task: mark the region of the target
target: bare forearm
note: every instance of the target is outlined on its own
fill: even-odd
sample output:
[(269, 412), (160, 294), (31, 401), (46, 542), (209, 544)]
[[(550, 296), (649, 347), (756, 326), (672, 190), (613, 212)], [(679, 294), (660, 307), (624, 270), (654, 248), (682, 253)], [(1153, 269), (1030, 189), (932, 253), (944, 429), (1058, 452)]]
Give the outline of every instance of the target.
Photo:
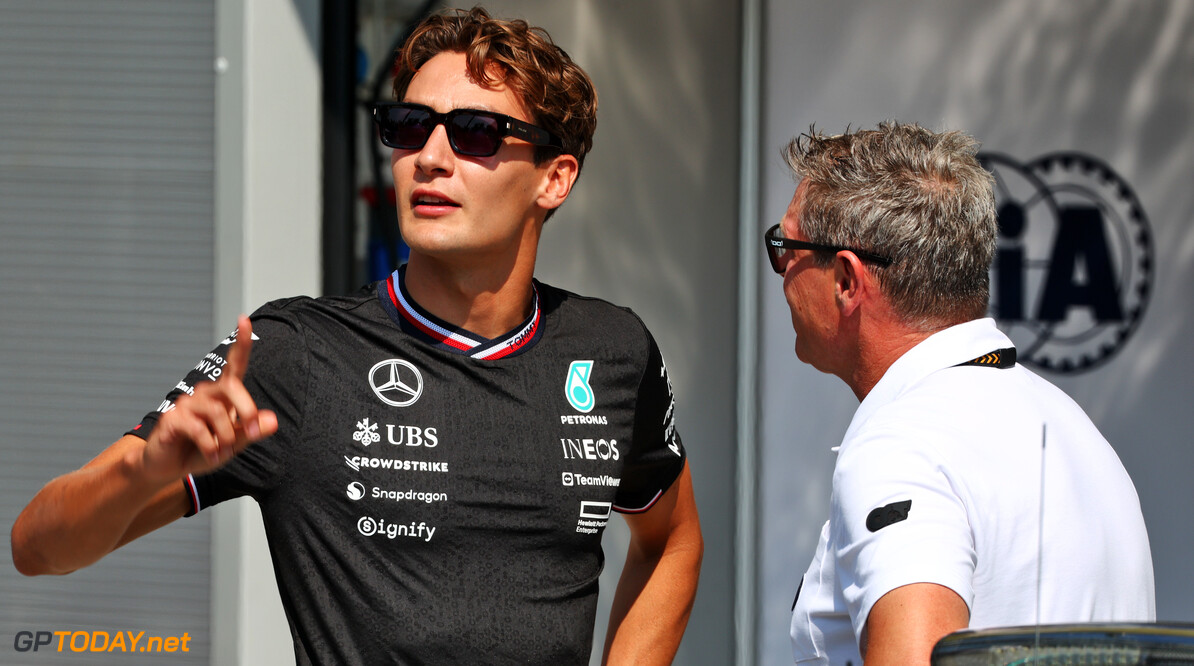
[(605, 648), (605, 664), (670, 664), (677, 650), (691, 612), (699, 575), (702, 550), (698, 535), (696, 542), (672, 547), (655, 558), (632, 549), (628, 556), (613, 602)]
[(160, 502), (156, 507), (161, 516), (146, 515), (145, 511), (170, 494), (169, 480), (148, 481), (141, 473), (136, 464), (140, 440), (130, 438), (119, 442), (83, 468), (52, 480), (33, 499), (14, 523), (11, 538), (13, 561), (19, 571), (25, 575), (64, 574), (93, 563), (132, 538), (130, 531), (136, 523), (149, 520), (163, 524), (180, 515), (170, 502)]
[(969, 608), (959, 595), (950, 588), (930, 583), (915, 583), (891, 590), (877, 601), (869, 614), (860, 647), (867, 666), (882, 666), (929, 665), (933, 646), (940, 638), (953, 631), (966, 628), (969, 622)]
[(218, 380), (198, 384), (192, 394), (181, 396), (172, 409), (164, 412), (146, 441), (130, 434), (123, 437), (78, 471), (54, 479), (38, 493), (14, 523), (11, 540), (14, 564), (24, 575), (65, 574), (92, 563), (118, 547), (184, 515), (190, 504), (180, 480), (190, 474), (201, 474), (225, 464), (247, 446), (277, 432), (277, 417), (271, 410), (259, 410), (242, 381), (248, 364), (253, 338), (251, 320), (242, 314), (238, 320), (238, 335)]
[(605, 646), (604, 662), (611, 664), (670, 664), (675, 655), (692, 609), (703, 555), (703, 543), (689, 469), (686, 464), (677, 480), (650, 510), (641, 514), (625, 516), (632, 536), (625, 565), (615, 594)]

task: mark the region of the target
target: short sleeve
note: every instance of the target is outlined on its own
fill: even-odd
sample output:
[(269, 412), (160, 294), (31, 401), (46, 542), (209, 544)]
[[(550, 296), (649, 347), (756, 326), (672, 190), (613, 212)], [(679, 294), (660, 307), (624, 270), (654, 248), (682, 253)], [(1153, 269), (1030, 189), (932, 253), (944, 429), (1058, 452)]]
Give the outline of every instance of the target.
[(914, 583), (935, 583), (954, 590), (969, 607), (973, 601), (973, 578), (976, 562), (975, 545), (964, 504), (953, 488), (950, 475), (931, 445), (906, 430), (868, 430), (843, 446), (834, 474), (832, 512), (836, 546), (834, 555), (838, 578), (857, 639), (861, 634), (870, 611), (878, 599), (895, 588)]
[(633, 442), (625, 465), (614, 508), (621, 513), (639, 513), (648, 510), (680, 474), (683, 468), (686, 454), (675, 424), (675, 400), (662, 356), (654, 340), (648, 335), (648, 353), (637, 396)]
[[(244, 383), (259, 409), (268, 409), (277, 413), (279, 428), (275, 435), (249, 446), (223, 467), (203, 475), (191, 477), (183, 480), (193, 505), (188, 515), (228, 499), (248, 495), (259, 500), (272, 489), (284, 470), (285, 458), (282, 454), (288, 441), (294, 441), (299, 432), (309, 364), (301, 330), (285, 310), (284, 303), (265, 305), (252, 315), (254, 341)], [(227, 355), (237, 337), (237, 331), (233, 331), (199, 362), (166, 396), (156, 410), (148, 414), (128, 433), (147, 439), (163, 414), (173, 409), (181, 396), (192, 394), (195, 387), (204, 382), (217, 380), (223, 372)]]

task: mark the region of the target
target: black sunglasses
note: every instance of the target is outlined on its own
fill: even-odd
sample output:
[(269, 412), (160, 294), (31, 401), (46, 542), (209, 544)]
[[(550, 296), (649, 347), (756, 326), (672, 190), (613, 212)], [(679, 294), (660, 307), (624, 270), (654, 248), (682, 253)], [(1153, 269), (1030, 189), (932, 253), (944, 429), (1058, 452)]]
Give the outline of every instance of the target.
[(398, 102), (376, 104), (373, 109), (373, 118), (378, 127), (380, 140), (388, 147), (416, 151), (424, 146), (437, 125), (444, 124), (453, 151), (460, 155), (480, 157), (492, 156), (500, 149), (504, 136), (514, 136), (535, 145), (554, 147), (563, 151), (562, 141), (546, 130), (503, 114), (479, 110), (455, 109), (445, 113), (439, 113), (424, 105)]
[(815, 251), (829, 252), (850, 251), (863, 260), (872, 262), (883, 266), (887, 266), (893, 263), (892, 259), (879, 255), (849, 247), (821, 244), (784, 238), (780, 234), (780, 224), (775, 224), (764, 235), (764, 244), (773, 269), (778, 274), (784, 274), (785, 266), (781, 261), (787, 249), (803, 249)]

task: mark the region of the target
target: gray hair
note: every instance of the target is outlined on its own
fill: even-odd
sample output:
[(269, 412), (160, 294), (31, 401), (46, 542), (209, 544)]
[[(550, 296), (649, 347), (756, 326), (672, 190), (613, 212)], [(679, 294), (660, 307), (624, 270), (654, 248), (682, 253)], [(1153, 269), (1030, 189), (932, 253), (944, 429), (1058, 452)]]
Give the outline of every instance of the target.
[[(975, 155), (980, 144), (972, 137), (957, 131), (935, 133), (914, 124), (883, 122), (875, 129), (828, 136), (813, 129), (789, 142), (784, 156), (795, 177), (807, 183), (800, 214), (800, 230), (813, 242), (854, 247), (893, 259), (891, 266), (870, 264), (882, 291), (906, 324), (919, 330), (931, 330), (985, 316), (989, 297), (989, 271), (995, 249), (997, 227), (992, 175), (981, 167)], [(832, 263), (832, 255), (816, 254), (820, 265)]]

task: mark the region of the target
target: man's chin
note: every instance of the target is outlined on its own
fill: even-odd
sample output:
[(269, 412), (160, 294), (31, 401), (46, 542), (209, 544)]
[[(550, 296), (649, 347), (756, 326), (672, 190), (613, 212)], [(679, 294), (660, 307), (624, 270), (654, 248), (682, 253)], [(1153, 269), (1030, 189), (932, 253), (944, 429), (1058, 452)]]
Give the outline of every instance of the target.
[(802, 362), (821, 372), (829, 374), (834, 374), (822, 361), (809, 351), (805, 345), (801, 345), (799, 336), (794, 345), (795, 353), (798, 359)]

